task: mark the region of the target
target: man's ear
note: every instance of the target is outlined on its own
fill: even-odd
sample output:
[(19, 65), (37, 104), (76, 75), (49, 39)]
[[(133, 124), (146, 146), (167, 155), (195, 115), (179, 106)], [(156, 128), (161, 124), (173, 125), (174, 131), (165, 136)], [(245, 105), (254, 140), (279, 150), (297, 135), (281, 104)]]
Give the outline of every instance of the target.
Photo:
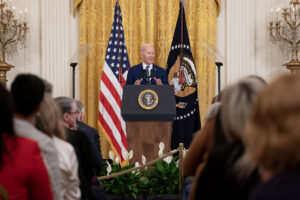
[(68, 121), (69, 116), (68, 113), (63, 113), (63, 115), (62, 116), (64, 121)]
[(79, 121), (84, 122), (84, 114), (82, 113), (80, 113), (78, 117), (78, 119)]

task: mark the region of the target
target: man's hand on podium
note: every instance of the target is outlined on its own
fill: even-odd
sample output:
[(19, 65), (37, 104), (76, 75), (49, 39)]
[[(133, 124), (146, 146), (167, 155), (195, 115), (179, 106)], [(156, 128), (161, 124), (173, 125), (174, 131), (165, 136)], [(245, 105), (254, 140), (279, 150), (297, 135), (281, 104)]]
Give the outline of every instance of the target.
[(143, 79), (143, 78), (136, 80), (134, 84), (135, 85), (140, 85)]
[[(157, 85), (163, 85), (161, 79), (158, 79), (154, 77), (153, 79), (155, 80)], [(135, 85), (140, 85), (143, 80), (143, 78), (136, 80), (134, 84)]]
[(154, 79), (155, 80), (157, 85), (163, 85), (161, 79), (157, 79), (155, 76)]

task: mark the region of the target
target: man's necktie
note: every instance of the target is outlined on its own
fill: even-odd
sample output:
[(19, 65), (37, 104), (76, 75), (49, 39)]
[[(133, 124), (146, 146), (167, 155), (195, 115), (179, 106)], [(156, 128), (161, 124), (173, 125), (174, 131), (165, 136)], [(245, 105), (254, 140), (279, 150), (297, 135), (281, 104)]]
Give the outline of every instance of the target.
[(148, 79), (150, 76), (150, 67), (148, 66), (146, 66), (146, 71)]

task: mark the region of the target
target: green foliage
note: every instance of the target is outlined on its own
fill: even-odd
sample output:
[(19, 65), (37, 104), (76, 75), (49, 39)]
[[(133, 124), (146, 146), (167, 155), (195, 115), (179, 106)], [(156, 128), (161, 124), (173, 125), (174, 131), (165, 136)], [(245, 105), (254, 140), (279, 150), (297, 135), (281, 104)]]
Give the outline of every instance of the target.
[(154, 164), (153, 167), (148, 169), (143, 172), (143, 176), (147, 179), (148, 179), (147, 190), (148, 194), (153, 194), (157, 195), (166, 194), (178, 194), (179, 180), (179, 169), (176, 164), (176, 158), (173, 158), (171, 162), (169, 164), (163, 160), (160, 161)]
[[(160, 195), (165, 194), (178, 194), (179, 174), (179, 169), (176, 164), (176, 158), (173, 158), (169, 164), (163, 160), (160, 161), (147, 168), (146, 170), (137, 171), (123, 175), (113, 178), (100, 181), (105, 185), (105, 194), (112, 194), (121, 195), (126, 197), (130, 196), (136, 198), (137, 194), (149, 195), (150, 194)], [(112, 174), (129, 169), (133, 168), (135, 165), (130, 165), (122, 168), (118, 165), (113, 165), (112, 169), (110, 174)], [(101, 176), (108, 175), (106, 170), (107, 166), (106, 163), (103, 172), (102, 170)]]
[[(104, 180), (100, 181), (104, 184), (105, 188), (105, 193), (108, 194), (112, 194), (121, 195), (127, 197), (131, 196), (135, 198), (136, 198), (137, 194), (142, 194), (144, 193), (143, 188), (145, 188), (143, 180), (141, 180), (141, 176), (140, 176), (139, 172), (135, 171), (136, 172), (129, 173), (109, 179)], [(134, 165), (131, 165), (121, 168), (120, 165), (113, 165), (112, 168), (111, 174), (112, 174), (130, 169), (134, 167)], [(107, 165), (104, 168), (105, 172), (104, 170), (101, 174), (101, 176), (103, 176), (107, 175), (106, 169)]]

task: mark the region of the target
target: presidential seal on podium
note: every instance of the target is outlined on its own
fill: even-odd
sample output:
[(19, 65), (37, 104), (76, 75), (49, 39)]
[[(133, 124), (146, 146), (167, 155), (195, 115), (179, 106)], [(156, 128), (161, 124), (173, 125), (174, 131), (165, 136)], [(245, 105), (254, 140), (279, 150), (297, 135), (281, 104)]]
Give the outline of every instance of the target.
[(154, 109), (158, 104), (159, 100), (158, 96), (156, 92), (150, 89), (146, 89), (141, 92), (138, 97), (138, 102), (141, 108), (148, 110)]

